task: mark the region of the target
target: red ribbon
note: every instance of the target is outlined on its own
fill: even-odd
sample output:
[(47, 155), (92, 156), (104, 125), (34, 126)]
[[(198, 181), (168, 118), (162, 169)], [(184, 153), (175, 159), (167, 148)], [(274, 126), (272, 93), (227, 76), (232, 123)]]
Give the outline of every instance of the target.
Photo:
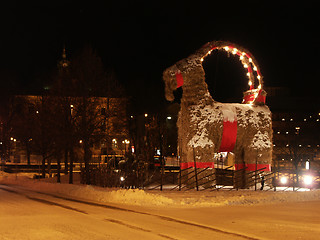
[(182, 74), (180, 71), (176, 73), (177, 88), (181, 87), (182, 85), (183, 87), (183, 83), (184, 83)]
[[(263, 95), (262, 96), (261, 91), (262, 93), (261, 88), (258, 93), (258, 95), (255, 100), (254, 93), (249, 94), (244, 96), (243, 101), (243, 103), (246, 103), (255, 101), (257, 103), (264, 103), (265, 105), (266, 98), (267, 97)], [(250, 90), (252, 90), (251, 88)]]
[[(243, 169), (246, 167), (248, 167), (244, 170), (249, 171), (253, 171), (261, 169), (260, 171), (271, 171), (271, 164), (257, 164), (257, 167), (256, 164), (235, 164), (235, 170), (238, 170)], [(214, 168), (214, 162), (196, 162), (196, 167), (199, 168)], [(181, 169), (186, 169), (192, 167), (194, 167), (194, 162), (184, 162), (186, 163), (181, 163), (180, 166)]]
[(259, 95), (258, 96), (256, 99), (256, 102), (260, 103), (264, 103), (265, 105), (266, 97), (267, 96)]
[(219, 150), (219, 152), (229, 152), (233, 151), (236, 142), (237, 132), (237, 121), (232, 122), (228, 121), (224, 121), (223, 124), (223, 130), (221, 144)]
[[(248, 167), (244, 170), (251, 171), (255, 171), (257, 168), (257, 170), (262, 169), (262, 170), (260, 171), (271, 171), (271, 164), (235, 164), (235, 170), (245, 169), (243, 168)], [(263, 169), (261, 168), (265, 168)]]
[(243, 103), (246, 103), (254, 101), (254, 94), (249, 94), (245, 96), (244, 95)]

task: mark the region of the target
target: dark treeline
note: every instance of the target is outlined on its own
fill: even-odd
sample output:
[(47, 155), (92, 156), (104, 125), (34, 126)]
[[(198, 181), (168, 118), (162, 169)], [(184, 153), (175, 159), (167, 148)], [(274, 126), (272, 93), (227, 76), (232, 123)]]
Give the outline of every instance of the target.
[[(112, 71), (106, 71), (99, 56), (90, 46), (86, 46), (69, 61), (63, 52), (62, 60), (58, 64), (58, 68), (45, 79), (40, 80), (45, 84), (41, 93), (34, 96), (30, 94), (21, 95), (19, 89), (14, 83), (18, 82), (9, 75), (2, 76), (8, 79), (7, 86), (3, 86), (1, 93), (1, 158), (8, 160), (12, 146), (12, 141), (18, 141), (26, 153), (28, 165), (32, 154), (42, 155), (42, 166), (41, 175), (45, 178), (46, 170), (46, 162), (50, 169), (51, 160), (56, 159), (58, 167), (57, 178), (60, 183), (61, 165), (61, 159), (65, 164), (65, 174), (69, 173), (69, 182), (73, 183), (72, 168), (75, 161), (84, 163), (86, 170), (89, 174), (89, 163), (92, 156), (91, 148), (95, 143), (103, 141), (107, 143), (111, 141), (110, 136), (111, 128), (119, 127), (111, 131), (124, 131), (126, 119), (117, 119), (118, 123), (115, 127), (107, 119), (113, 117), (109, 108), (109, 98), (125, 99), (124, 91)], [(102, 112), (101, 107), (102, 98), (106, 100), (106, 107)], [(86, 183), (90, 185), (90, 179), (88, 174)]]

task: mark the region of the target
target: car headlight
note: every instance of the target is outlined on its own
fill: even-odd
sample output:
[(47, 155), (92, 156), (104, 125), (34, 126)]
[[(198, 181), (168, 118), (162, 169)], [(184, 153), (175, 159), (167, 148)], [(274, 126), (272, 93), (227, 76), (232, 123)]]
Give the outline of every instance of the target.
[(312, 184), (313, 178), (312, 180), (312, 176), (308, 175), (304, 176), (303, 180), (306, 185), (308, 185)]
[(282, 184), (286, 184), (288, 182), (288, 178), (284, 176), (280, 178), (281, 185)]

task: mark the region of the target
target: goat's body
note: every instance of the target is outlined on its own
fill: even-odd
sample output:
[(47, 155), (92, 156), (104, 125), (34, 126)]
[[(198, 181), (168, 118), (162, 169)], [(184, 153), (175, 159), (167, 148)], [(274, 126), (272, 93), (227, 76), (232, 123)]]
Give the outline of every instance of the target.
[[(272, 138), (271, 113), (267, 106), (258, 106), (246, 104), (226, 103), (221, 103), (210, 100), (210, 96), (199, 100), (198, 104), (187, 105), (186, 102), (182, 102), (181, 108), (178, 121), (179, 137), (178, 143), (181, 144), (183, 157), (182, 160), (188, 162), (193, 162), (193, 153), (184, 155), (185, 152), (193, 152), (193, 148), (197, 149), (206, 149), (206, 159), (201, 159), (201, 161), (213, 162), (214, 154), (218, 152), (221, 144), (223, 129), (223, 123), (226, 116), (230, 118), (230, 112), (224, 113), (228, 110), (234, 111), (234, 119), (228, 119), (231, 121), (237, 121), (237, 132), (236, 140), (233, 152), (235, 154), (236, 164), (249, 164), (255, 162), (257, 153), (259, 154), (259, 163), (270, 164), (272, 147), (271, 142)], [(262, 138), (262, 142), (255, 144), (255, 140), (260, 134)]]

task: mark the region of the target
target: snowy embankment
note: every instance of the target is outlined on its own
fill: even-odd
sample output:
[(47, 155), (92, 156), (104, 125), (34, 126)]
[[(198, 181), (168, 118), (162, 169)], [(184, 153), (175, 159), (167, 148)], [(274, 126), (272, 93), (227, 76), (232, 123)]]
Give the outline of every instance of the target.
[(28, 174), (9, 174), (0, 171), (0, 184), (17, 185), (36, 191), (61, 195), (98, 202), (118, 203), (125, 204), (145, 206), (187, 207), (211, 207), (231, 205), (244, 205), (271, 204), (285, 202), (309, 201), (320, 200), (320, 190), (315, 190), (303, 192), (263, 191), (242, 190), (236, 191), (225, 190), (215, 191), (200, 191), (198, 192), (193, 190), (180, 192), (176, 190), (173, 191), (167, 190), (161, 192), (156, 190), (150, 191), (135, 189), (104, 188), (92, 186), (76, 184), (68, 184), (64, 183), (58, 184), (53, 182), (54, 179), (33, 180)]

